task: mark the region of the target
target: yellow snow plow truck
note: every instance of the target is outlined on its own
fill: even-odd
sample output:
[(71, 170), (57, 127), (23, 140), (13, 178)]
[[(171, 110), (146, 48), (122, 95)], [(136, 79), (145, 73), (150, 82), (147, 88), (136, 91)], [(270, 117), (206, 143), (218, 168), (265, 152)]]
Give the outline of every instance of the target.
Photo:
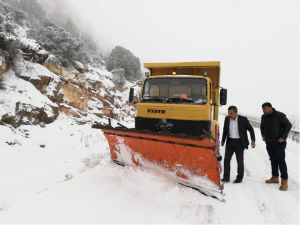
[[(220, 170), (221, 172), (219, 149), (219, 136), (218, 113), (220, 105), (225, 105), (227, 100), (227, 90), (220, 87), (220, 62), (212, 61), (210, 62), (153, 63), (145, 63), (146, 77), (143, 83), (142, 93), (136, 105), (137, 112), (135, 120), (135, 128), (129, 129), (123, 126), (113, 128), (109, 126), (102, 126), (101, 128), (109, 143), (112, 160), (121, 165), (128, 165), (141, 166), (157, 169), (182, 184), (196, 189), (207, 195), (219, 198), (218, 194), (222, 194), (222, 186), (220, 180)], [(130, 88), (129, 102), (133, 102), (134, 94), (134, 89)]]

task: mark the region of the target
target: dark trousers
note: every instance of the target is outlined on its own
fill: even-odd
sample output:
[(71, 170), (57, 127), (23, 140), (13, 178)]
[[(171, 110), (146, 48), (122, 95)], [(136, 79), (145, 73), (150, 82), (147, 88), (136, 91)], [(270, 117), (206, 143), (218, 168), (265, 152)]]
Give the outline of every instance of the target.
[(272, 176), (280, 177), (279, 176), (279, 169), (280, 171), (282, 180), (283, 179), (288, 179), (287, 166), (285, 160), (285, 154), (286, 142), (282, 143), (276, 142), (267, 142), (266, 145), (267, 150), (270, 158), (272, 171)]
[(242, 144), (240, 139), (233, 139), (227, 138), (225, 151), (224, 166), (224, 173), (223, 178), (226, 179), (230, 180), (230, 162), (233, 155), (235, 152), (238, 167), (237, 168), (237, 174), (238, 172), (237, 179), (238, 179), (242, 180), (244, 175), (244, 148)]

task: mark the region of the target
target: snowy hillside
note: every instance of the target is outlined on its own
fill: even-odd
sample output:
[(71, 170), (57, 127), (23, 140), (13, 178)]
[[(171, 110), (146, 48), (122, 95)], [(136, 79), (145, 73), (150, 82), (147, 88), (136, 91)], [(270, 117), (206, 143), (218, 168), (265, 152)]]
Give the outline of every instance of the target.
[[(267, 185), (263, 181), (270, 176), (270, 166), (264, 143), (258, 138), (257, 147), (245, 151), (245, 177), (242, 184), (229, 183), (225, 185), (225, 203), (205, 196), (194, 190), (181, 186), (157, 171), (118, 166), (110, 161), (108, 145), (100, 130), (91, 129), (89, 125), (79, 125), (71, 119), (60, 114), (59, 119), (45, 127), (23, 125), (15, 130), (0, 125), (1, 140), (0, 145), (0, 207), (0, 223), (228, 223), (236, 223), (240, 224), (251, 223), (282, 224), (299, 223), (299, 162), (299, 145), (289, 139), (286, 153), (289, 172), (289, 190), (285, 192), (278, 191), (278, 185)], [(232, 177), (236, 176), (236, 165), (234, 157), (232, 163)], [(257, 136), (260, 132), (255, 128)], [(224, 148), (220, 151), (224, 155)]]
[[(75, 29), (76, 25), (68, 18), (64, 18), (67, 24), (56, 24), (50, 20), (38, 1), (0, 0), (0, 124), (5, 124), (15, 128), (21, 125), (42, 125), (52, 123), (61, 114), (65, 114), (74, 119), (79, 123), (107, 123), (108, 118), (116, 119), (121, 122), (126, 123), (131, 120), (134, 112), (134, 106), (122, 107), (127, 101), (130, 87), (135, 86), (138, 93), (140, 88), (136, 85), (137, 78), (140, 78), (140, 61), (129, 50), (119, 47), (114, 50), (118, 54), (108, 57), (106, 62), (97, 45), (82, 31)], [(118, 49), (123, 51), (120, 56)], [(120, 61), (120, 57), (127, 60)], [(107, 68), (110, 61), (109, 72)], [(71, 25), (74, 29), (70, 30)]]
[(126, 104), (129, 93), (129, 88), (134, 84), (126, 81), (122, 88), (118, 88), (112, 81), (112, 74), (103, 68), (98, 68), (90, 67), (90, 71), (80, 78), (72, 77), (73, 73), (68, 72), (68, 76), (58, 76), (39, 64), (23, 61), (23, 67), (17, 76), (12, 69), (3, 74), (2, 83), (0, 90), (1, 97), (0, 102), (0, 120), (9, 125), (16, 127), (22, 124), (35, 125), (42, 123), (50, 123), (54, 121), (61, 112), (75, 119), (80, 123), (107, 123), (107, 117), (115, 118), (122, 122), (131, 121), (135, 109), (131, 106), (126, 107), (121, 110), (121, 106)]

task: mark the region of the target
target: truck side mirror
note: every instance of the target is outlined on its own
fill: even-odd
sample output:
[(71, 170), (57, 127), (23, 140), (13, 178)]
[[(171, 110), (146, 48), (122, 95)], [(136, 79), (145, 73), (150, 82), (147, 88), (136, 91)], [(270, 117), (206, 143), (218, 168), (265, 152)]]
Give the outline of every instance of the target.
[(129, 102), (133, 102), (134, 92), (134, 88), (130, 88), (129, 97)]
[(227, 89), (223, 89), (223, 87), (220, 91), (220, 105), (226, 105), (227, 103)]

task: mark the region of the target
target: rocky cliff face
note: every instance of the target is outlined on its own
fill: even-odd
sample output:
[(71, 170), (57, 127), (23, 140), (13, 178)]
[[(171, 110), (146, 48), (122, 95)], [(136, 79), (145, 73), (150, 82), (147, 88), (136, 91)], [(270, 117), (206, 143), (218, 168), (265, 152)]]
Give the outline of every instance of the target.
[(6, 65), (5, 58), (4, 57), (0, 55), (0, 76), (2, 76), (2, 75), (6, 70), (7, 66)]
[(89, 67), (85, 73), (72, 69), (64, 68), (54, 63), (47, 62), (43, 65), (27, 61), (19, 57), (15, 59), (12, 68), (2, 74), (2, 87), (0, 91), (0, 116), (2, 123), (9, 124), (14, 127), (18, 127), (22, 124), (30, 124), (34, 125), (42, 123), (50, 123), (54, 121), (61, 112), (73, 118), (79, 123), (94, 122), (101, 123), (105, 123), (108, 117), (121, 121), (127, 121), (134, 116), (134, 108), (126, 103), (130, 86), (134, 84), (127, 82), (121, 86), (115, 84), (112, 80), (112, 74), (103, 68)]

